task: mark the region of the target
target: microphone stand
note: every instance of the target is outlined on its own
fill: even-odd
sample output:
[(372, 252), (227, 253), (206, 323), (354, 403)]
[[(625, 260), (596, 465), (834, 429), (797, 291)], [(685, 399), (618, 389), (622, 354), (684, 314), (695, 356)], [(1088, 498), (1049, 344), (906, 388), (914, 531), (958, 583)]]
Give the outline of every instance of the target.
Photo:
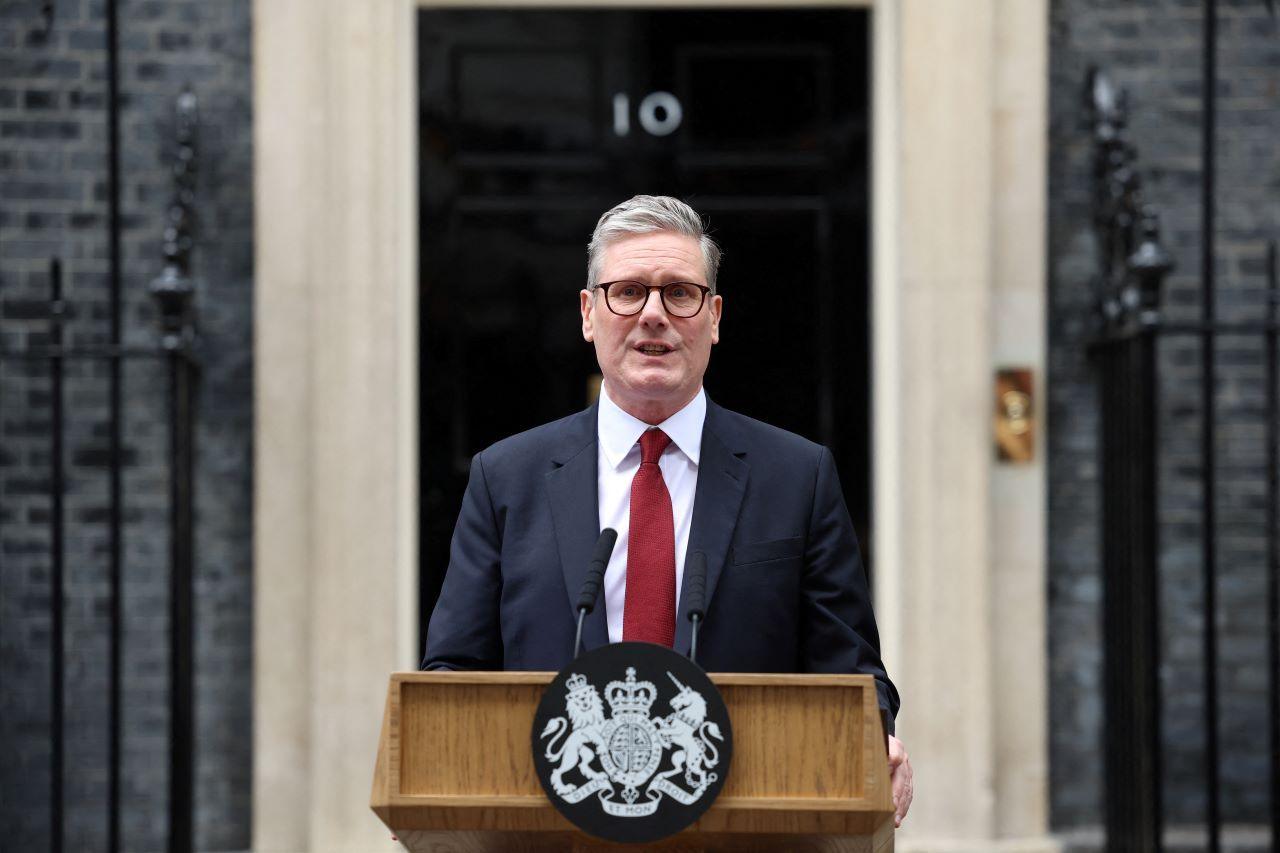
[(576, 631), (574, 646), (574, 658), (578, 657), (581, 653), (582, 639), (582, 630), (585, 616), (589, 614), (593, 608), (579, 607), (578, 612)]
[(697, 640), (699, 628), (702, 620), (699, 614), (691, 613), (690, 618), (692, 625), (691, 631), (690, 658), (691, 662), (696, 663), (697, 649)]

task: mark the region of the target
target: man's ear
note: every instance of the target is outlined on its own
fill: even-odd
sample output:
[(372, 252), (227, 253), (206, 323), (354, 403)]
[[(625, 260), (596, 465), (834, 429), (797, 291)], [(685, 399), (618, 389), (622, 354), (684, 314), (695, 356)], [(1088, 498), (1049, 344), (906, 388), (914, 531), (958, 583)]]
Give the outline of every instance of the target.
[(711, 297), (710, 303), (711, 319), (711, 340), (713, 344), (718, 344), (719, 340), (719, 326), (722, 313), (722, 307), (723, 301), (721, 296), (717, 294)]
[(584, 339), (589, 342), (593, 342), (593, 325), (591, 316), (592, 302), (592, 292), (584, 289), (580, 293), (580, 311), (582, 318), (582, 331)]

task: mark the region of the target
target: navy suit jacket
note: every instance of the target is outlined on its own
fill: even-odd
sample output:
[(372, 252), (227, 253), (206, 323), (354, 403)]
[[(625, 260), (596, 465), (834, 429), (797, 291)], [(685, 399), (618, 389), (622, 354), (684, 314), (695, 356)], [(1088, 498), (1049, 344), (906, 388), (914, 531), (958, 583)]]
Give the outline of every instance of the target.
[[(699, 635), (698, 662), (709, 672), (786, 672), (865, 673), (875, 676), (881, 706), (896, 716), (900, 701), (881, 661), (877, 630), (856, 538), (830, 451), (799, 436), (721, 408), (708, 400), (688, 548), (707, 554), (707, 613)], [(576, 624), (575, 605), (599, 531), (597, 487), (597, 406), (501, 441), (475, 455), (452, 543), (450, 563), (428, 630), (424, 668), (557, 671), (571, 662)], [(583, 627), (585, 649), (609, 643), (603, 596)], [(683, 594), (676, 622), (675, 651), (688, 654), (691, 629)]]

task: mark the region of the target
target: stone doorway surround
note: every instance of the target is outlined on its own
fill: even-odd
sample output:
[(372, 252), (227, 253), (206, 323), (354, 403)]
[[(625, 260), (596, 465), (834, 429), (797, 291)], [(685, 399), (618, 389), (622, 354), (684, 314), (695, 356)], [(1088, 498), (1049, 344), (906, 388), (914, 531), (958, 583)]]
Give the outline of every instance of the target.
[[(898, 843), (901, 850), (1054, 850), (1048, 822), (1044, 392), (1047, 126), (1047, 0), (860, 0), (874, 10), (873, 258), (876, 601), (886, 661), (905, 699), (898, 726), (916, 767), (916, 802)], [(253, 25), (255, 189), (255, 591), (253, 845), (261, 853), (397, 849), (367, 806), (387, 675), (417, 666), (416, 525), (417, 206), (415, 0), (255, 0)], [(994, 371), (1003, 366), (1030, 366), (1036, 381), (1037, 458), (1014, 468), (995, 463), (991, 435)], [(737, 0), (725, 6), (784, 5)]]

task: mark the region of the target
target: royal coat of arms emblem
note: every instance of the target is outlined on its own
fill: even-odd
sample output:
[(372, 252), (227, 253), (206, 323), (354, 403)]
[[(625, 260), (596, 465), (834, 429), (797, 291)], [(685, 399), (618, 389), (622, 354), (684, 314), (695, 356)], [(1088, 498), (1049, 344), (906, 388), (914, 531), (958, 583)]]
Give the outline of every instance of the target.
[[(655, 818), (667, 828), (655, 836), (653, 829), (639, 834), (650, 839), (677, 831), (698, 817), (718, 792), (727, 761), (727, 718), (719, 695), (700, 670), (690, 673), (688, 660), (659, 647), (633, 648), (648, 644), (614, 644), (615, 653), (619, 646), (632, 646), (636, 664), (659, 652), (652, 675), (671, 686), (660, 691), (654, 681), (640, 678), (636, 665), (626, 665), (620, 677), (607, 682), (601, 692), (592, 682), (587, 671), (600, 668), (570, 665), (543, 699), (544, 708), (551, 702), (552, 711), (539, 713), (541, 723), (535, 723), (535, 756), (549, 796), (561, 811), (589, 832), (618, 840), (642, 840), (626, 829), (619, 835), (598, 830), (603, 824), (578, 804), (614, 826)], [(713, 701), (725, 728), (710, 713), (707, 692), (713, 693)], [(702, 691), (687, 683), (697, 677), (704, 683)], [(673, 671), (675, 661), (682, 665), (682, 677)], [(668, 808), (674, 812), (669, 819), (662, 816)], [(577, 819), (588, 818), (587, 827)]]

